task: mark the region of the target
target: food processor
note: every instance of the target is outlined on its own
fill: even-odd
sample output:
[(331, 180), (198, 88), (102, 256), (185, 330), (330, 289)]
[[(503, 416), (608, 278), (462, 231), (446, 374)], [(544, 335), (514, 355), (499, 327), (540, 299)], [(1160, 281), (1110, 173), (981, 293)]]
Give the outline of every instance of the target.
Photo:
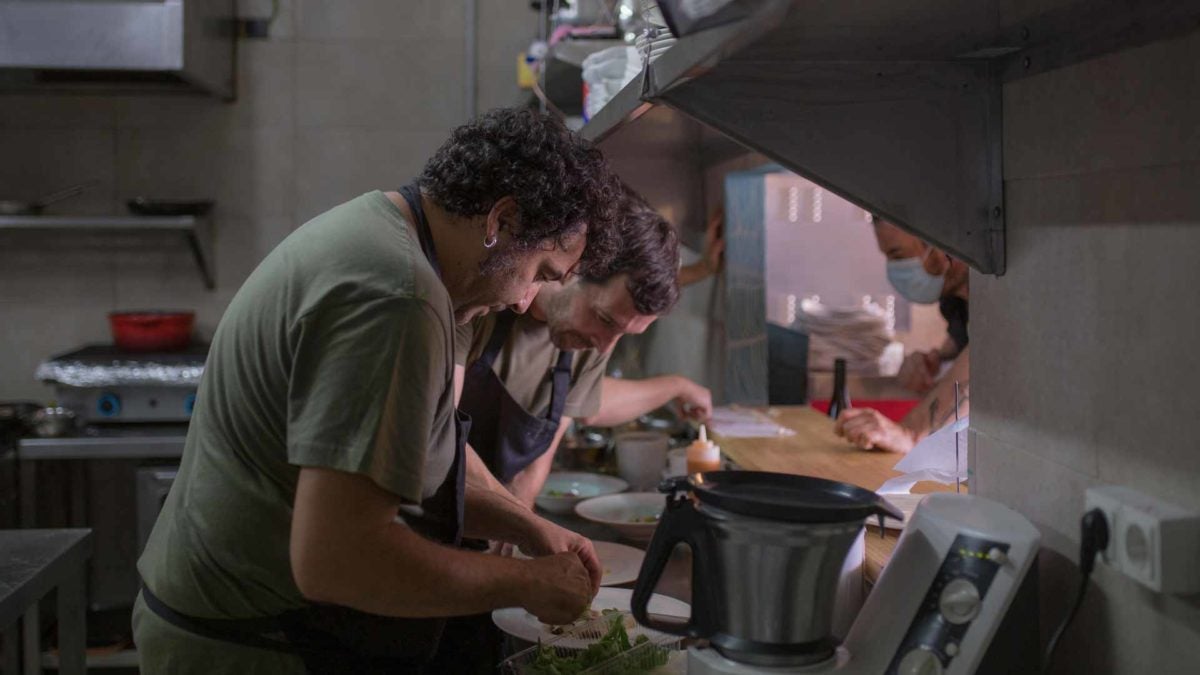
[[(1002, 505), (973, 495), (932, 494), (919, 503), (889, 562), (841, 644), (833, 635), (832, 624), (839, 575), (848, 552), (870, 517), (902, 519), (901, 513), (879, 495), (853, 485), (811, 477), (748, 471), (717, 471), (664, 481), (660, 489), (668, 494), (666, 508), (645, 558), (631, 601), (634, 618), (649, 628), (707, 641), (688, 649), (688, 672), (692, 675), (751, 673), (801, 673), (926, 675), (1037, 671), (1036, 575), (1028, 575), (1038, 549), (1040, 534), (1026, 519)], [(648, 615), (646, 605), (673, 549), (680, 543), (693, 549), (692, 614), (686, 621), (675, 622)]]

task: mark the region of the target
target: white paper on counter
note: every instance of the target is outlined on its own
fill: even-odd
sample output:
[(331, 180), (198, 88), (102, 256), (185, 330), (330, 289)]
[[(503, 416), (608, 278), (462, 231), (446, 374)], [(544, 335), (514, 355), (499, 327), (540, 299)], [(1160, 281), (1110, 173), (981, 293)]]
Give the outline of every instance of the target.
[[(912, 450), (895, 465), (894, 469), (905, 474), (885, 482), (877, 492), (882, 493), (908, 493), (917, 482), (927, 480), (947, 484), (954, 484), (956, 480), (965, 481), (967, 477), (967, 469), (968, 463), (966, 438), (959, 436), (960, 432), (965, 431), (969, 425), (969, 415), (935, 432), (916, 444)], [(956, 438), (958, 455), (956, 467)]]
[(714, 433), (727, 438), (751, 438), (788, 436), (795, 435), (795, 431), (780, 425), (758, 411), (732, 406), (714, 408), (711, 418), (707, 424)]

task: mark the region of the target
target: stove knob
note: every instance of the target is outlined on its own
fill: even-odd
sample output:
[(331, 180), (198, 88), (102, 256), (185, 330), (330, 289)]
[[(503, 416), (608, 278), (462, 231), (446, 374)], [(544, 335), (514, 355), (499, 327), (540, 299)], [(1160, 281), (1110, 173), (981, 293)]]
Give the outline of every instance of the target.
[(966, 579), (958, 578), (947, 584), (940, 595), (938, 603), (941, 614), (950, 624), (964, 624), (970, 622), (978, 616), (981, 608), (981, 599), (975, 585)]
[(918, 647), (906, 654), (900, 662), (897, 671), (898, 675), (942, 675), (943, 667), (937, 656), (930, 650)]
[(99, 397), (96, 405), (98, 414), (103, 417), (112, 417), (116, 416), (120, 413), (121, 407), (120, 399), (117, 395), (110, 392), (106, 392)]

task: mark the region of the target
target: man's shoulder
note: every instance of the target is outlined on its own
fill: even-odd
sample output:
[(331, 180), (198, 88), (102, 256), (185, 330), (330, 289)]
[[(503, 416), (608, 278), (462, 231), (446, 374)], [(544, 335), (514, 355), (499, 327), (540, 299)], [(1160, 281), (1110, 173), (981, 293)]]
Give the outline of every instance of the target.
[(582, 378), (586, 374), (598, 372), (602, 374), (611, 356), (611, 351), (607, 353), (602, 352), (596, 349), (584, 349), (575, 352), (573, 368), (573, 374), (576, 379)]
[(450, 306), (450, 298), (440, 278), (425, 256), (413, 226), (382, 192), (375, 191), (363, 195), (323, 213), (301, 226), (279, 251), (288, 262), (293, 278), (323, 296), (327, 291), (337, 301), (349, 300), (353, 297), (407, 297), (426, 301), (435, 306)]
[(475, 318), (464, 324), (455, 325), (455, 362), (459, 365), (468, 365), (480, 357), (488, 340), (491, 336), (496, 324), (496, 314), (489, 314)]

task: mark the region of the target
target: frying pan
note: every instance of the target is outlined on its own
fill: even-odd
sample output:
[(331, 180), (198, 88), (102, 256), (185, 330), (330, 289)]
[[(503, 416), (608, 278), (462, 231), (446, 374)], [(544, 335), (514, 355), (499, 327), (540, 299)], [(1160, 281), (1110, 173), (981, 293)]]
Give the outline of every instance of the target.
[(201, 216), (210, 211), (214, 203), (210, 200), (179, 201), (173, 200), (156, 200), (143, 197), (138, 197), (128, 201), (127, 206), (133, 214), (148, 216), (177, 216), (186, 215)]
[(51, 193), (33, 201), (7, 200), (0, 200), (0, 216), (39, 215), (47, 205), (72, 197), (95, 185), (95, 181), (75, 185), (59, 191)]

